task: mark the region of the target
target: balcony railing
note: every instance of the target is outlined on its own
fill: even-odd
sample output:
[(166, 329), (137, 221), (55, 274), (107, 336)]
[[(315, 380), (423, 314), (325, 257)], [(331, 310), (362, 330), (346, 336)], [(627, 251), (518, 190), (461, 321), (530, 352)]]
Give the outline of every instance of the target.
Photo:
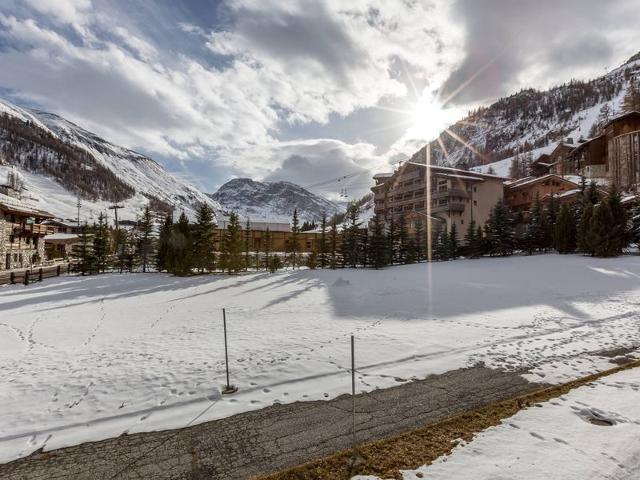
[(447, 205), (440, 205), (432, 207), (431, 212), (435, 214), (445, 212), (463, 212), (465, 208), (465, 204), (457, 202), (451, 202)]
[(56, 230), (54, 226), (39, 224), (15, 223), (14, 222), (12, 230), (14, 235), (22, 235), (26, 234), (33, 235), (47, 235), (55, 233)]

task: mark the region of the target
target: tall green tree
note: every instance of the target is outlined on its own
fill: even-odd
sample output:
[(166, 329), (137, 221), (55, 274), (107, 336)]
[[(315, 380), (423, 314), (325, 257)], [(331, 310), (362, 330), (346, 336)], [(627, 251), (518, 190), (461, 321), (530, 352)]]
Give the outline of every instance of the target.
[(215, 231), (216, 225), (214, 219), (214, 213), (207, 203), (201, 202), (198, 206), (196, 212), (196, 220), (192, 228), (193, 248), (194, 248), (193, 257), (193, 266), (201, 273), (205, 271), (213, 271), (215, 267)]
[(530, 255), (535, 251), (539, 251), (544, 250), (549, 247), (549, 237), (547, 216), (544, 210), (542, 203), (538, 194), (536, 194), (536, 197), (529, 212), (528, 219), (524, 235), (524, 245)]
[(459, 255), (459, 247), (458, 234), (456, 224), (452, 222), (449, 234), (448, 242), (449, 248), (449, 259), (457, 259)]
[(391, 216), (388, 227), (387, 238), (387, 255), (388, 259), (387, 262), (389, 265), (393, 265), (399, 263), (398, 232), (397, 223), (395, 219)]
[(98, 223), (93, 226), (93, 250), (94, 266), (97, 272), (104, 272), (107, 267), (110, 254), (110, 235), (105, 214), (101, 212), (98, 217)]
[(416, 220), (415, 225), (415, 243), (416, 261), (420, 262), (425, 260), (426, 256), (426, 236), (424, 223), (420, 220)]
[(285, 249), (290, 264), (293, 268), (297, 268), (299, 264), (301, 248), (300, 243), (300, 229), (297, 209), (294, 209), (291, 226), (291, 232), (286, 242)]
[(78, 264), (78, 268), (82, 275), (91, 274), (95, 269), (95, 265), (93, 253), (93, 236), (88, 225), (85, 224), (81, 226), (79, 238), (80, 242), (76, 252), (79, 261)]
[(359, 214), (358, 206), (354, 203), (352, 203), (347, 210), (347, 215), (345, 225), (343, 229), (343, 237), (342, 241), (343, 245), (343, 264), (348, 265), (354, 268), (357, 266), (360, 260), (361, 244), (361, 238)]
[(329, 236), (330, 238), (330, 268), (335, 270), (337, 266), (338, 236), (337, 222), (334, 216), (331, 223), (331, 227)]
[(408, 263), (409, 249), (409, 236), (407, 226), (406, 218), (404, 214), (405, 213), (401, 213), (398, 219), (397, 229), (398, 249), (398, 259), (399, 263), (404, 264)]
[(575, 216), (573, 211), (568, 205), (564, 204), (561, 208), (555, 228), (555, 233), (554, 235), (557, 251), (562, 254), (573, 253), (577, 247), (577, 229)]
[(265, 231), (263, 244), (264, 262), (265, 269), (270, 270), (270, 258), (273, 246), (272, 234), (268, 226)]
[(387, 262), (386, 248), (387, 241), (384, 230), (384, 225), (380, 215), (375, 215), (373, 221), (372, 232), (370, 237), (369, 246), (369, 262), (372, 267), (376, 269), (384, 268)]
[(586, 254), (593, 255), (594, 251), (590, 232), (594, 213), (594, 205), (588, 201), (584, 203), (582, 210), (582, 214), (578, 223), (577, 230), (577, 246), (579, 251)]
[(167, 271), (171, 270), (170, 243), (174, 224), (173, 221), (173, 213), (168, 213), (165, 217), (159, 232), (158, 245), (158, 251), (156, 257), (156, 269), (159, 271)]
[(137, 253), (141, 262), (143, 272), (147, 272), (149, 266), (152, 262), (153, 256), (155, 252), (155, 244), (153, 236), (153, 230), (154, 226), (153, 217), (148, 203), (144, 208), (142, 213), (137, 223)]
[(449, 234), (446, 228), (435, 237), (435, 243), (433, 249), (433, 256), (435, 260), (446, 261), (450, 259), (450, 243)]
[(193, 244), (192, 229), (188, 218), (184, 212), (182, 212), (177, 223), (173, 226), (169, 243), (168, 264), (168, 270), (176, 275), (182, 276), (191, 275), (193, 266)]
[(479, 233), (481, 236), (481, 229), (479, 232), (475, 221), (471, 220), (467, 228), (465, 236), (465, 242), (467, 254), (467, 258), (476, 258), (480, 257), (481, 253), (481, 238), (477, 238)]
[(250, 267), (250, 259), (251, 237), (251, 225), (250, 220), (248, 217), (245, 224), (244, 235), (244, 240), (243, 245), (245, 253), (245, 270), (248, 271)]
[(229, 221), (222, 240), (221, 256), (220, 260), (222, 268), (230, 274), (234, 274), (239, 272), (243, 269), (242, 246), (242, 242), (241, 229), (238, 215), (233, 211), (229, 217)]
[(320, 268), (326, 268), (328, 261), (327, 227), (327, 216), (326, 211), (323, 211), (320, 224), (320, 240), (318, 248), (318, 257)]
[(487, 241), (489, 248), (489, 254), (494, 255), (504, 256), (513, 254), (515, 242), (515, 234), (513, 218), (509, 209), (502, 200), (495, 205), (490, 214), (487, 224)]

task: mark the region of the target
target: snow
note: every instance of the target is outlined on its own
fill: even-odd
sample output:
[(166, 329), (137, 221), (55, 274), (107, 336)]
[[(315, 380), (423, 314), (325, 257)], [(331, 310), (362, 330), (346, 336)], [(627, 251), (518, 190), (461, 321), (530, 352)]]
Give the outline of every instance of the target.
[[(379, 271), (359, 269), (325, 270), (177, 278), (162, 274), (110, 274), (88, 277), (63, 277), (28, 286), (15, 285), (0, 288), (0, 364), (4, 381), (0, 383), (0, 404), (4, 407), (0, 428), (0, 462), (18, 458), (44, 446), (46, 450), (128, 433), (182, 427), (207, 408), (198, 423), (277, 403), (333, 398), (349, 391), (349, 335), (356, 335), (357, 389), (363, 392), (483, 362), (492, 368), (529, 369), (527, 377), (535, 381), (561, 382), (611, 367), (610, 359), (599, 354), (606, 349), (639, 346), (640, 257), (597, 259), (579, 256), (542, 255), (523, 257), (469, 260), (395, 267)], [(240, 388), (236, 395), (222, 397), (220, 391), (225, 382), (221, 308), (227, 308), (231, 379)]]
[[(640, 384), (640, 367), (608, 376), (541, 405), (521, 411), (498, 426), (487, 429), (469, 443), (457, 446), (451, 455), (442, 457), (431, 465), (402, 473), (405, 480), (424, 478), (432, 480), (468, 479), (481, 480), (509, 479), (528, 480), (545, 480), (556, 478), (567, 480), (608, 479), (635, 479), (640, 477)], [(372, 477), (357, 476), (353, 480), (376, 479)]]
[[(119, 219), (124, 220), (135, 220), (144, 206), (149, 203), (148, 195), (155, 197), (176, 207), (179, 213), (182, 209), (192, 218), (195, 214), (195, 206), (202, 201), (210, 204), (215, 211), (220, 211), (220, 205), (209, 197), (192, 186), (166, 171), (155, 161), (134, 151), (115, 145), (54, 114), (20, 107), (0, 98), (0, 113), (6, 113), (23, 121), (29, 121), (70, 145), (76, 146), (90, 153), (97, 161), (110, 170), (120, 179), (135, 189), (135, 195), (123, 202), (124, 208), (119, 211)], [(60, 217), (69, 218), (77, 218), (76, 194), (67, 190), (52, 178), (43, 175), (31, 173), (16, 165), (15, 169), (23, 179), (28, 193), (47, 206), (48, 210)], [(91, 201), (84, 199), (81, 220), (93, 221), (99, 212), (106, 212), (110, 202), (100, 201)], [(0, 179), (5, 178), (11, 166), (3, 166), (0, 157)]]

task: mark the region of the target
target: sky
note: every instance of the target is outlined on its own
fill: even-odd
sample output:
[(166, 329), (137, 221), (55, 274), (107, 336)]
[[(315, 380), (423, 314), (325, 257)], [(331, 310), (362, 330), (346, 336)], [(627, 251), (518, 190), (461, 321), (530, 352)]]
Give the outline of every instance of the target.
[(576, 78), (591, 78), (619, 65), (640, 49), (640, 31), (637, 27), (638, 0), (374, 0), (0, 0), (0, 96), (13, 102), (54, 112), (113, 142), (142, 152), (208, 193), (237, 175), (262, 180), (287, 180), (306, 186), (322, 183), (315, 191), (336, 200), (341, 191), (354, 198), (367, 192), (373, 172), (389, 170), (470, 110), (525, 87), (546, 88)]

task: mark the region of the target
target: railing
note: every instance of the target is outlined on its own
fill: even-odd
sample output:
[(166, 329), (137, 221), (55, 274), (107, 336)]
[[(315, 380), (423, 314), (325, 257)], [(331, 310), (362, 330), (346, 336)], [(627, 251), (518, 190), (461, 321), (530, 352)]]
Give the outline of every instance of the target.
[(14, 234), (22, 234), (45, 235), (54, 234), (56, 231), (55, 227), (53, 226), (41, 224), (37, 224), (15, 223), (12, 229)]
[(466, 206), (462, 203), (455, 202), (451, 203), (451, 202), (447, 205), (440, 205), (432, 207), (431, 212), (435, 214), (435, 213), (450, 212), (463, 212)]
[(58, 276), (69, 273), (73, 270), (73, 264), (69, 263), (63, 263), (57, 265), (21, 270), (14, 270), (4, 272), (0, 271), (0, 285), (13, 284), (23, 284), (28, 285), (31, 283)]

